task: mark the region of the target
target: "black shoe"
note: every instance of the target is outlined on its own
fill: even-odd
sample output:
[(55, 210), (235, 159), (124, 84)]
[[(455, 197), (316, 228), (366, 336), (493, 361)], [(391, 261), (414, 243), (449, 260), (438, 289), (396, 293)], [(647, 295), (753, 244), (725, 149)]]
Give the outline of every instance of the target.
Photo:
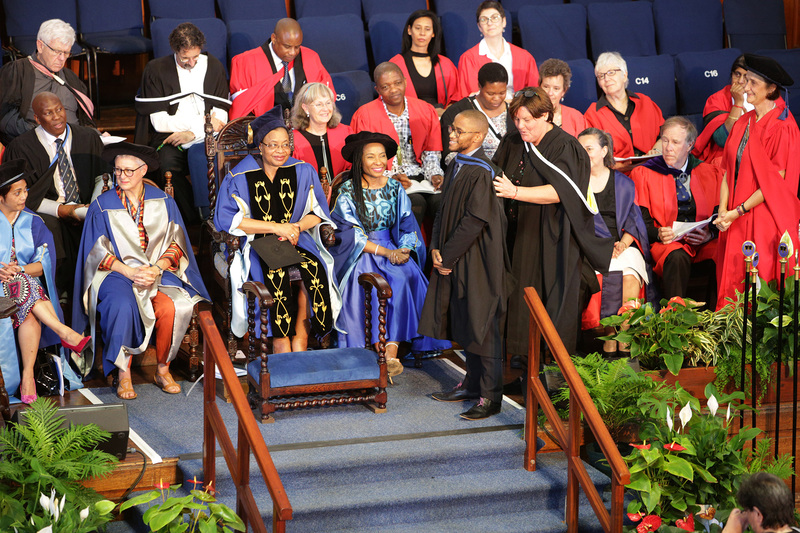
[(461, 417), (468, 420), (477, 420), (487, 418), (490, 416), (500, 413), (501, 409), (501, 401), (492, 401), (481, 397), (477, 403), (472, 408), (465, 412), (460, 414)]
[(509, 365), (511, 369), (522, 369), (523, 367), (523, 356), (519, 355), (512, 355), (509, 362)]
[(469, 392), (466, 387), (464, 387), (462, 382), (457, 385), (453, 390), (434, 393), (430, 396), (435, 400), (445, 402), (452, 402), (477, 399), (481, 396), (478, 392)]

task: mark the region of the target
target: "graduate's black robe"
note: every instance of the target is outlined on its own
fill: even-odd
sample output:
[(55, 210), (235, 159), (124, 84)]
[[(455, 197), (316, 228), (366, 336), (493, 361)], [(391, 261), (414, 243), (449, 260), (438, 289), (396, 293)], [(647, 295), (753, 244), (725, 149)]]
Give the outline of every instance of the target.
[[(546, 205), (518, 202), (517, 229), (513, 247), (512, 272), (519, 284), (509, 300), (507, 351), (513, 354), (528, 354), (529, 311), (523, 297), (523, 288), (531, 286), (536, 289), (568, 352), (575, 353), (582, 309), (580, 294), (581, 273), (585, 257), (593, 269), (606, 274), (612, 253), (613, 239), (595, 237), (593, 215), (585, 206), (576, 192), (562, 177), (532, 154), (527, 153), (519, 133), (515, 132), (505, 136), (493, 158), (509, 177), (517, 168), (521, 159), (525, 157), (525, 170), (520, 179), (520, 186), (527, 187), (553, 185), (559, 195), (560, 203)], [(545, 158), (563, 171), (578, 187), (582, 196), (586, 198), (590, 176), (590, 162), (584, 149), (577, 140), (556, 126), (541, 139), (537, 148)]]
[[(475, 96), (472, 96), (460, 99), (446, 108), (440, 119), (442, 139), (442, 164), (444, 168), (444, 161), (450, 153), (449, 146), (449, 134), (448, 127), (452, 125), (456, 116), (463, 111), (470, 110), (478, 110), (475, 104)], [(514, 123), (513, 117), (509, 111), (506, 115), (506, 130), (507, 134), (516, 131), (516, 127)], [(490, 122), (490, 127), (493, 127)]]
[(442, 276), (434, 268), (420, 319), (419, 333), (435, 338), (454, 340), (467, 351), (489, 357), (498, 355), (485, 352), (494, 343), (487, 336), (503, 333), (491, 331), (497, 317), (503, 317), (506, 312), (510, 281), (510, 261), (507, 254), (505, 237), (506, 221), (501, 200), (494, 194), (493, 179), (498, 170), (484, 155), (480, 148), (453, 178), (454, 163), (450, 164), (444, 177), (441, 207), (436, 216), (431, 237), (431, 248), (440, 250), (443, 266), (453, 270), (449, 276)]

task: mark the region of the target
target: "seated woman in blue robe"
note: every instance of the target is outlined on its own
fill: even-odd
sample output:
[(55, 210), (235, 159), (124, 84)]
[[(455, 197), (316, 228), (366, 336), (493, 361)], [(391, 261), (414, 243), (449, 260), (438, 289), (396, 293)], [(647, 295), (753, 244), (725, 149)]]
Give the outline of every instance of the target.
[(150, 147), (122, 142), (105, 146), (102, 157), (114, 166), (115, 187), (99, 196), (91, 204), (86, 215), (76, 269), (73, 309), (73, 327), (81, 332), (89, 326), (94, 334), (98, 314), (103, 343), (103, 369), (106, 375), (119, 369), (119, 383), (115, 393), (120, 399), (131, 400), (137, 397), (132, 385), (130, 368), (132, 355), (144, 353), (154, 336), (158, 366), (153, 380), (165, 393), (178, 394), (182, 390), (169, 371), (170, 363), (176, 356), (191, 320), (195, 304), (209, 298), (196, 264), (193, 251), (175, 200), (159, 189), (143, 182), (144, 174), (159, 167), (157, 151)]
[[(260, 148), (261, 161), (249, 155), (233, 168), (221, 183), (214, 218), (215, 228), (243, 238), (229, 271), (232, 300), (231, 328), (236, 336), (243, 336), (247, 327), (246, 300), (239, 290), (245, 281), (254, 280), (264, 283), (275, 302), (269, 313), (269, 334), (273, 339), (273, 353), (306, 351), (310, 332), (320, 339), (332, 331), (341, 306), (341, 300), (333, 275), (333, 260), (322, 244), (319, 232), (321, 223), (330, 223), (330, 212), (318, 176), (311, 165), (291, 157), (291, 143), (280, 105), (250, 123), (254, 144)], [(296, 265), (303, 283), (301, 290), (291, 284), (288, 270), (292, 265), (267, 264), (251, 245), (252, 240), (274, 234), (281, 241), (289, 241), (302, 259)]]
[[(32, 403), (37, 397), (34, 376), (34, 365), (38, 349), (60, 344), (71, 351), (82, 352), (92, 338), (83, 336), (64, 325), (60, 307), (50, 302), (58, 302), (58, 292), (55, 286), (55, 262), (51, 261), (50, 252), (55, 250), (52, 234), (39, 216), (25, 207), (28, 189), (25, 180), (25, 161), (17, 159), (0, 165), (0, 284), (3, 296), (12, 299), (19, 309), (11, 317), (0, 320), (0, 364), (9, 396), (19, 392), (23, 403)], [(82, 387), (80, 379), (70, 367), (66, 352), (59, 346), (56, 359), (62, 392), (65, 378), (72, 390)]]
[[(422, 270), (426, 256), (424, 243), (407, 195), (399, 181), (384, 176), (388, 159), (396, 155), (397, 143), (386, 134), (364, 131), (347, 137), (341, 154), (352, 166), (349, 178), (341, 186), (332, 215), (337, 227), (337, 245), (330, 250), (335, 259), (336, 273), (344, 304), (336, 327), (345, 332), (339, 336), (340, 346), (364, 346), (364, 293), (358, 283), (359, 275), (366, 272), (377, 272), (385, 278), (392, 289), (387, 311), (387, 370), (390, 376), (400, 374), (404, 368), (397, 358), (398, 342), (411, 342), (413, 352), (441, 351), (450, 347), (452, 343), (422, 336), (417, 332), (420, 314), (427, 290), (428, 284)], [(378, 341), (378, 309), (377, 296), (373, 294), (372, 342)]]

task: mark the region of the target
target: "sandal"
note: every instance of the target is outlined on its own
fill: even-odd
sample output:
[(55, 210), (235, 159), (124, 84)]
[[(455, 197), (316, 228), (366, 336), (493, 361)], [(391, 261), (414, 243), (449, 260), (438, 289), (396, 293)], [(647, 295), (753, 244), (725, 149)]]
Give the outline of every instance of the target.
[(138, 395), (136, 393), (133, 388), (131, 378), (122, 378), (119, 382), (116, 392), (117, 397), (123, 400), (131, 400), (136, 399)]
[[(169, 372), (165, 374), (161, 374), (156, 372), (154, 379), (155, 384), (160, 387), (163, 392), (170, 394), (178, 394), (181, 392), (181, 388), (179, 384), (175, 381)], [(159, 380), (160, 377), (163, 380)]]

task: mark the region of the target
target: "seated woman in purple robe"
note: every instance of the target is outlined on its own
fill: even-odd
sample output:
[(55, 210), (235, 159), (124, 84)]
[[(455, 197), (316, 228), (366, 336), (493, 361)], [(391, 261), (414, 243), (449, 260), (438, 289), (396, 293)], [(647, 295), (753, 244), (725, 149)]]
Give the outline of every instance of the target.
[[(337, 245), (331, 249), (343, 300), (343, 307), (337, 323), (340, 346), (364, 346), (364, 294), (358, 283), (358, 276), (365, 272), (377, 272), (386, 279), (392, 289), (387, 311), (387, 369), (390, 376), (398, 375), (404, 369), (397, 357), (399, 342), (411, 342), (412, 353), (439, 351), (449, 348), (452, 343), (421, 336), (417, 331), (420, 315), (428, 284), (422, 270), (425, 259), (425, 246), (407, 195), (399, 181), (384, 176), (388, 159), (396, 155), (397, 143), (387, 135), (364, 131), (347, 137), (341, 156), (353, 165), (349, 177), (341, 187), (331, 216), (337, 227)], [(378, 341), (377, 297), (373, 294), (372, 342)]]

